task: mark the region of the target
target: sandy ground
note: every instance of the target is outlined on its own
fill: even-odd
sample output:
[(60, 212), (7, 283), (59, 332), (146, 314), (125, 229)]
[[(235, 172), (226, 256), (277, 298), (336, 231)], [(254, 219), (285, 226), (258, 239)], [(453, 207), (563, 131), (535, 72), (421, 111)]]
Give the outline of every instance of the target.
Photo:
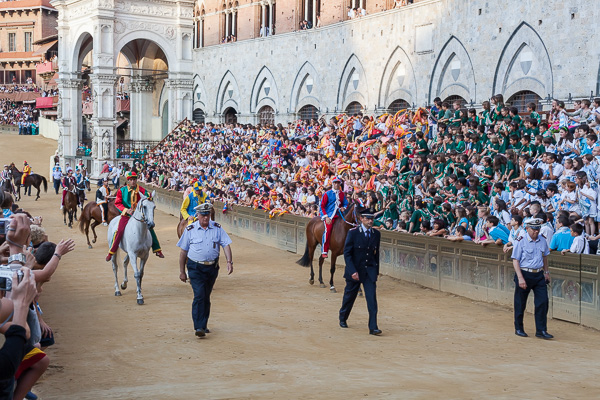
[[(63, 259), (52, 281), (46, 285), (40, 302), (47, 321), (56, 332), (56, 345), (47, 351), (52, 365), (34, 390), (43, 399), (297, 399), (354, 399), (358, 398), (433, 399), (525, 398), (530, 399), (599, 399), (600, 332), (560, 321), (549, 321), (549, 331), (558, 338), (552, 342), (514, 336), (511, 309), (467, 300), (382, 276), (378, 289), (380, 338), (368, 334), (365, 300), (359, 297), (347, 329), (338, 328), (337, 317), (343, 284), (340, 272), (335, 277), (340, 294), (308, 284), (308, 270), (294, 264), (298, 255), (262, 246), (242, 238), (233, 237), (235, 268), (233, 276), (220, 275), (213, 294), (213, 310), (209, 325), (212, 332), (204, 340), (194, 337), (191, 316), (192, 288), (178, 280), (176, 218), (157, 211), (157, 231), (167, 258), (161, 260), (151, 255), (142, 286), (146, 305), (136, 306), (134, 281), (121, 297), (114, 297), (114, 281), (110, 264), (105, 262), (106, 228), (99, 227), (99, 241), (93, 250), (88, 249), (83, 235), (64, 226), (59, 211), (59, 197), (49, 191), (37, 202), (28, 197), (20, 203), (35, 215), (44, 215), (44, 224), (53, 242), (71, 236), (77, 241), (77, 249)], [(26, 158), (36, 171), (46, 172), (48, 156), (56, 149), (52, 141), (41, 138), (2, 136), (2, 164), (13, 161), (19, 165)], [(526, 331), (534, 334), (533, 315), (526, 315)]]

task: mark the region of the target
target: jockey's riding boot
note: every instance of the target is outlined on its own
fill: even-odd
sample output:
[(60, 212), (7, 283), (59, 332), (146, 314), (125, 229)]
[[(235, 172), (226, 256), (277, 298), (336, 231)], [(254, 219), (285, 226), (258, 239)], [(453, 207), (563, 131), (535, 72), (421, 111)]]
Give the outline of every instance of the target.
[(106, 261), (109, 262), (111, 261), (113, 255), (109, 253), (106, 258)]
[(160, 258), (164, 258), (165, 257), (163, 253), (161, 252), (163, 251), (157, 251), (155, 254), (156, 256)]

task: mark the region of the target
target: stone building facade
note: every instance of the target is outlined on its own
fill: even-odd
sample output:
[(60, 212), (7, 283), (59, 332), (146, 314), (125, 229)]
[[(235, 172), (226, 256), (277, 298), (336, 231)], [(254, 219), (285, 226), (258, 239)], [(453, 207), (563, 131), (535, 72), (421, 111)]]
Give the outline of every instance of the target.
[(0, 84), (26, 84), (29, 78), (33, 83), (37, 83), (36, 64), (41, 61), (46, 52), (36, 52), (40, 47), (33, 43), (37, 41), (57, 34), (57, 10), (50, 4), (50, 0), (15, 0), (0, 2)]
[[(361, 110), (367, 113), (380, 113), (406, 106), (430, 105), (435, 97), (458, 99), (476, 107), (493, 94), (501, 93), (517, 106), (534, 99), (544, 106), (551, 98), (570, 99), (595, 97), (599, 89), (600, 47), (596, 46), (600, 35), (600, 28), (594, 23), (600, 16), (600, 8), (585, 0), (543, 0), (492, 2), (485, 0), (425, 0), (392, 10), (377, 12), (391, 6), (385, 1), (366, 1), (367, 16), (349, 20), (345, 16), (346, 1), (320, 2), (321, 27), (297, 31), (298, 15), (304, 12), (304, 1), (281, 0), (272, 5), (276, 15), (274, 35), (260, 37), (265, 5), (271, 5), (271, 1), (226, 3), (206, 0), (195, 3), (195, 40), (200, 33), (202, 41), (194, 41), (194, 118), (213, 121), (266, 122), (283, 122), (316, 114), (335, 115), (345, 111)], [(225, 29), (236, 25), (237, 42), (217, 44)]]

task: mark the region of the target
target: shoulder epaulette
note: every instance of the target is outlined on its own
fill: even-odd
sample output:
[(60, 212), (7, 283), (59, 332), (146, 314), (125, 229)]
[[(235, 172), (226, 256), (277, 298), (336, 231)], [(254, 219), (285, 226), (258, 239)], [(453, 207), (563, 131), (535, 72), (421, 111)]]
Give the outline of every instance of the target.
[(517, 241), (521, 241), (523, 238), (523, 236), (520, 236), (515, 239)]
[(221, 228), (221, 225), (218, 223), (214, 222), (214, 226), (218, 228)]
[(189, 231), (190, 230), (192, 230), (193, 226), (193, 224), (189, 224), (186, 229)]
[(356, 226), (350, 229), (352, 232), (352, 230), (356, 230), (359, 229), (359, 226)]

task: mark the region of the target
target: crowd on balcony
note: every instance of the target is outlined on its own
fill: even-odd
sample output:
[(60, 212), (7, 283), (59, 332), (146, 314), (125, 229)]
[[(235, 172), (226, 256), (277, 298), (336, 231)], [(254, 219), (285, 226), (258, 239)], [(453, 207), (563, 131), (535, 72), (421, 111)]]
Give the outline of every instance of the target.
[(211, 196), (232, 205), (236, 204), (263, 209), (272, 217), (286, 213), (313, 217), (319, 215), (319, 200), (335, 176), (343, 180), (343, 190), (350, 199), (369, 209), (377, 216), (376, 224), (380, 229), (445, 238), (455, 241), (471, 241), (478, 244), (503, 246), (507, 252), (523, 232), (523, 218), (534, 217), (544, 220), (543, 233), (551, 248), (565, 252), (596, 252), (598, 245), (600, 154), (598, 131), (600, 124), (600, 99), (575, 101), (575, 111), (567, 112), (564, 101), (554, 100), (546, 119), (542, 119), (535, 103), (529, 103), (527, 115), (520, 115), (517, 108), (505, 105), (502, 95), (496, 95), (479, 110), (463, 108), (459, 100), (451, 105), (438, 99), (430, 109), (408, 110), (376, 117), (353, 115), (274, 126), (224, 125), (184, 123), (149, 154), (143, 167), (139, 167), (143, 180), (170, 190), (186, 191), (196, 179)]
[(39, 92), (42, 90), (37, 86), (32, 84), (24, 85), (18, 85), (15, 84), (11, 85), (1, 85), (0, 88), (0, 93), (8, 93), (29, 92)]

